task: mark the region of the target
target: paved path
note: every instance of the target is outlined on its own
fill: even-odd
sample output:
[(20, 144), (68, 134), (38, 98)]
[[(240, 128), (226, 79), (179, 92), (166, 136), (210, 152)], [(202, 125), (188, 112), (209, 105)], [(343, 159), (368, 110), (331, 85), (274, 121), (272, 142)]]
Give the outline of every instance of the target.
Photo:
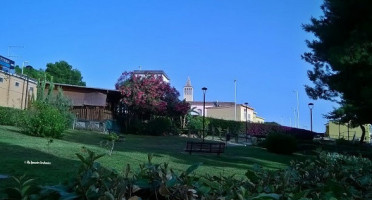
[[(236, 143), (234, 138), (231, 139), (231, 140), (227, 142), (227, 146), (247, 146), (252, 145), (251, 141), (249, 140), (246, 142), (244, 141)], [(205, 137), (205, 140), (212, 141), (220, 142), (224, 142), (226, 141), (221, 141), (219, 137), (215, 137), (213, 138), (212, 136), (209, 136)]]

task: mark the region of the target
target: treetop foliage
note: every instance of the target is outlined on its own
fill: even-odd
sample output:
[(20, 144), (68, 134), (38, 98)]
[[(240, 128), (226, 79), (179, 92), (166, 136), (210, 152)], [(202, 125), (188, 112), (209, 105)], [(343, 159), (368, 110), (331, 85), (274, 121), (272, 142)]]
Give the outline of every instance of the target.
[(168, 83), (163, 81), (161, 77), (157, 77), (153, 75), (137, 76), (130, 72), (124, 72), (119, 78), (115, 86), (121, 93), (122, 97), (121, 102), (128, 106), (129, 110), (134, 113), (142, 117), (147, 117), (151, 115), (162, 116), (168, 116), (172, 117), (185, 115), (190, 108), (190, 105), (186, 102), (178, 100), (179, 95), (178, 91)]
[(83, 78), (80, 71), (76, 69), (73, 69), (72, 66), (65, 61), (60, 61), (58, 62), (53, 63), (55, 64), (49, 63), (48, 62), (47, 67), (45, 71), (49, 74), (54, 77), (54, 82), (59, 83), (64, 83), (74, 85), (84, 86), (87, 84), (82, 80)]
[(338, 120), (342, 122), (351, 122), (355, 126), (359, 125), (363, 129), (363, 124), (372, 123), (372, 118), (370, 114), (372, 111), (372, 82), (369, 80), (372, 74), (372, 1), (368, 0), (325, 0), (321, 7), (324, 15), (317, 19), (312, 17), (310, 24), (302, 25), (305, 31), (313, 33), (317, 39), (310, 41), (306, 41), (311, 51), (303, 54), (302, 58), (315, 67), (308, 71), (308, 76), (315, 86), (305, 86), (306, 91), (309, 96), (314, 99), (323, 99), (337, 102), (341, 105), (327, 116), (328, 118)]
[[(46, 66), (46, 70), (40, 69), (34, 69), (33, 67), (29, 66), (24, 67), (23, 72), (23, 73), (31, 78), (38, 80), (52, 81), (56, 83), (70, 84), (73, 85), (85, 86), (87, 84), (82, 80), (83, 78), (81, 72), (77, 69), (73, 69), (72, 66), (65, 61), (60, 61), (58, 62), (52, 63), (48, 63)], [(15, 70), (17, 74), (21, 74), (22, 72), (22, 68), (16, 65)]]

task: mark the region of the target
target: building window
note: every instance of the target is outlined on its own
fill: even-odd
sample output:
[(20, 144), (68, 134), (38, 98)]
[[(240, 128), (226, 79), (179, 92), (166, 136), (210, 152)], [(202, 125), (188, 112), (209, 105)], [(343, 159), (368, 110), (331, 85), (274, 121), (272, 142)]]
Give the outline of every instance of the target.
[(15, 86), (18, 87), (19, 87), (19, 82), (15, 82)]
[(0, 83), (2, 83), (4, 79), (1, 77), (0, 78)]
[(32, 88), (31, 86), (29, 90), (32, 94), (34, 89), (33, 86)]

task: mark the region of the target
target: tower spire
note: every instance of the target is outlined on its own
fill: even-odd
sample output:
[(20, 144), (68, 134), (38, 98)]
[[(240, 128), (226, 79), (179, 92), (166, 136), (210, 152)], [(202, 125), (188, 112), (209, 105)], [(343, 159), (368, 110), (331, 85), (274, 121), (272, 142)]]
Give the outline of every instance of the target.
[(193, 101), (193, 87), (192, 87), (190, 78), (189, 76), (186, 82), (186, 86), (185, 84), (183, 91), (183, 96), (185, 100), (190, 102)]

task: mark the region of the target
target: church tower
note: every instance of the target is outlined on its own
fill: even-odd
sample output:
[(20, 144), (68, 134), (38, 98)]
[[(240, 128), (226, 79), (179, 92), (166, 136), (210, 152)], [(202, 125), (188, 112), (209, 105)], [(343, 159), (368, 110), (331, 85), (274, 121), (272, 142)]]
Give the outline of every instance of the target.
[(192, 102), (193, 100), (193, 88), (191, 84), (190, 78), (188, 77), (186, 84), (184, 87), (183, 91), (183, 95), (184, 99), (188, 102)]

